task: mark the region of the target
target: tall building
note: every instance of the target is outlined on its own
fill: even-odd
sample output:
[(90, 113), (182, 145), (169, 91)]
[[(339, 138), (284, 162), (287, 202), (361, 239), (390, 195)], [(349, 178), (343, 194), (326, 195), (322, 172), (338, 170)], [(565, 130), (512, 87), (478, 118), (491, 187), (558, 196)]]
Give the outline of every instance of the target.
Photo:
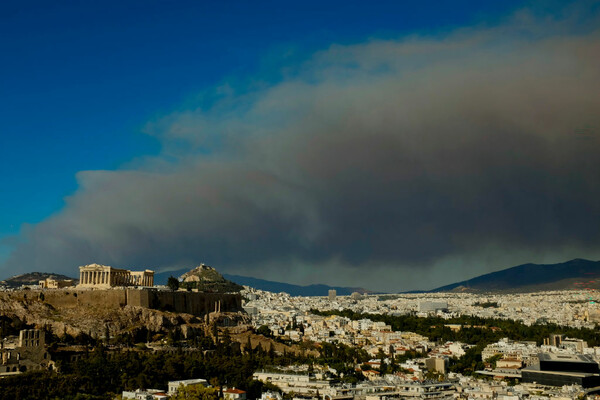
[(331, 301), (335, 301), (336, 299), (337, 293), (335, 289), (330, 289), (328, 293), (329, 300)]

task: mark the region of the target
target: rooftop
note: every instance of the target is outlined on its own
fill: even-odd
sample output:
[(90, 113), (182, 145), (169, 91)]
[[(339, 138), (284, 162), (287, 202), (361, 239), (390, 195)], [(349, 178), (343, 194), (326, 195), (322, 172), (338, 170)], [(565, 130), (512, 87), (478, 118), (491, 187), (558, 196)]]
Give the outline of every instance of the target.
[(589, 356), (580, 354), (567, 354), (545, 353), (540, 353), (538, 356), (541, 361), (564, 362), (574, 363), (596, 363)]

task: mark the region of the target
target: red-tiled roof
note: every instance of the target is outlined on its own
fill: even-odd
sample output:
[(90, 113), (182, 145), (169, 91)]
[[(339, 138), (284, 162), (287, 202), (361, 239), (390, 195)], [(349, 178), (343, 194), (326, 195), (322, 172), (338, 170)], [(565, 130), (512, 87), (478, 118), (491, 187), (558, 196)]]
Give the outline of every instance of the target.
[(226, 393), (241, 394), (246, 393), (245, 391), (238, 389), (233, 388), (231, 389), (227, 389), (222, 392)]

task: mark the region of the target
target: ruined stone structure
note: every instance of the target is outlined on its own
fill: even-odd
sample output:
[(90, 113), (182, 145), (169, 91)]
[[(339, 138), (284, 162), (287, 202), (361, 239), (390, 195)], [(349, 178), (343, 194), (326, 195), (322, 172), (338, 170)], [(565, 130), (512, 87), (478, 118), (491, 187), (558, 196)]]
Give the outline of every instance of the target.
[(43, 331), (36, 329), (29, 329), (27, 330), (21, 330), (19, 334), (19, 347), (25, 348), (36, 347), (45, 347), (45, 334)]
[(73, 280), (58, 280), (50, 278), (47, 278), (47, 279), (39, 281), (39, 284), (41, 288), (50, 289), (57, 289), (74, 286), (74, 284)]
[(36, 329), (29, 329), (27, 330), (21, 330), (17, 342), (16, 337), (3, 338), (0, 342), (0, 377), (7, 376), (24, 372), (38, 370), (54, 368), (54, 363), (50, 358), (45, 346), (45, 336), (44, 331)]
[(84, 266), (80, 266), (80, 279), (78, 287), (87, 288), (99, 288), (104, 289), (112, 287), (135, 286), (154, 286), (154, 271), (149, 270), (141, 271), (133, 271), (96, 264), (91, 264)]

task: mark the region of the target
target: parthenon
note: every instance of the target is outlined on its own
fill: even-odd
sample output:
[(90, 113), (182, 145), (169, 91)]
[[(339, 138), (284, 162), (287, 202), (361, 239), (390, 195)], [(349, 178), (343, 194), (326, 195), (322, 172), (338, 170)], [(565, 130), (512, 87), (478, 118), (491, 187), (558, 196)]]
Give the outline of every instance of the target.
[(91, 265), (80, 266), (80, 279), (78, 287), (99, 288), (103, 288), (127, 286), (153, 286), (154, 275), (154, 271), (149, 270), (141, 271), (133, 271), (96, 264), (89, 264)]

